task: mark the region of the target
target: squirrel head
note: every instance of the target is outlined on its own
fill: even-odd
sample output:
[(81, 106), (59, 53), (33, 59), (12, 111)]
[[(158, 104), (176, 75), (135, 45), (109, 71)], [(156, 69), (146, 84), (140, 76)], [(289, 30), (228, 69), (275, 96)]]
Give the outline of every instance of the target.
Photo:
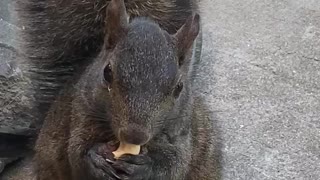
[(186, 56), (189, 53), (195, 39), (199, 33), (200, 19), (198, 14), (193, 15), (188, 18), (183, 26), (174, 34), (170, 34), (162, 29), (159, 25), (147, 18), (134, 18), (130, 23), (126, 10), (125, 5), (123, 0), (112, 0), (108, 6), (106, 12), (106, 16), (107, 24), (105, 41), (103, 51), (105, 51), (103, 58), (103, 63), (100, 70), (102, 83), (105, 88), (103, 91), (106, 103), (110, 103), (110, 107), (107, 111), (111, 113), (111, 126), (117, 138), (121, 141), (138, 145), (142, 145), (148, 142), (155, 133), (161, 129), (161, 125), (165, 123), (166, 116), (173, 110), (179, 98), (184, 93), (184, 82), (187, 78), (188, 64)]

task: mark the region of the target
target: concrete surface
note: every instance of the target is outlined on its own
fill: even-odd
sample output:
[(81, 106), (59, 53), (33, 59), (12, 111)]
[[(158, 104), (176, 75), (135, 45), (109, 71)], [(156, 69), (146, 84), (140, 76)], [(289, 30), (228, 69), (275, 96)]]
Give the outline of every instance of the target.
[(15, 15), (13, 9), (13, 4), (14, 0), (0, 0), (0, 108), (0, 132), (13, 133), (29, 128), (32, 124), (32, 120), (36, 119), (32, 110), (33, 105), (31, 88), (31, 84), (26, 72), (26, 66), (21, 55), (17, 49), (17, 39), (16, 33), (22, 29), (15, 23)]
[(235, 180), (239, 179), (248, 180), (320, 180), (320, 0), (283, 0), (279, 1), (271, 0), (202, 0), (204, 41), (202, 59), (202, 66), (200, 70), (198, 84), (200, 94), (211, 107), (212, 115), (220, 133), (222, 146), (222, 180)]
[[(32, 125), (33, 120), (35, 120), (32, 109), (32, 102), (30, 92), (30, 82), (24, 72), (25, 68), (20, 55), (16, 48), (17, 42), (15, 38), (15, 33), (21, 29), (14, 22), (13, 0), (0, 0), (0, 133), (15, 133), (24, 134), (24, 131), (28, 131)], [(0, 158), (0, 173), (7, 164), (17, 159), (19, 157), (15, 157), (11, 158)], [(6, 145), (2, 145), (3, 148)]]
[(211, 117), (215, 125), (221, 149), (218, 155), (221, 159), (221, 180), (316, 180), (320, 179), (320, 0), (283, 0), (279, 1), (271, 0), (202, 0), (203, 38), (202, 62), (197, 78), (197, 96), (203, 99), (210, 108)]

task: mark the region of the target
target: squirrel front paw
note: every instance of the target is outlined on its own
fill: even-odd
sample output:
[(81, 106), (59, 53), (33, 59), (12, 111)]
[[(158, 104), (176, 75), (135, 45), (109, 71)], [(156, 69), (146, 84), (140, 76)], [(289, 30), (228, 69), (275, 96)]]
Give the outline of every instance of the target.
[(151, 175), (152, 166), (152, 162), (150, 157), (146, 154), (133, 155), (125, 154), (127, 155), (123, 155), (118, 159), (112, 163), (113, 168), (114, 168), (119, 176), (120, 176), (121, 180), (149, 180)]
[(89, 175), (90, 173), (91, 178), (98, 180), (119, 180), (122, 178), (118, 175), (117, 175), (116, 171), (112, 166), (110, 162), (114, 162), (107, 157), (112, 157), (112, 153), (111, 155), (112, 150), (109, 150), (106, 144), (97, 144), (90, 149), (87, 154), (85, 160), (88, 167)]

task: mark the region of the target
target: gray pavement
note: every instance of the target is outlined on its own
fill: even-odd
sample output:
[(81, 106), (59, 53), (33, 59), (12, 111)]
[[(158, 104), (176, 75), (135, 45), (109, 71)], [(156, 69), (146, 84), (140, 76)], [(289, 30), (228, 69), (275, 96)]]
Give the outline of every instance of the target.
[(209, 108), (210, 115), (216, 128), (219, 150), (217, 155), (220, 159), (221, 175), (221, 180), (320, 180), (320, 0), (283, 0), (279, 1), (269, 0), (202, 0), (203, 40), (202, 60), (197, 78), (197, 96), (203, 100)]
[(222, 146), (221, 151), (222, 180), (235, 180), (239, 179), (250, 180), (293, 180), (320, 180), (320, 0), (283, 0), (279, 1), (261, 0), (203, 0), (202, 3), (204, 39), (201, 70), (199, 72), (198, 86), (200, 95), (210, 107), (214, 121), (217, 125)]

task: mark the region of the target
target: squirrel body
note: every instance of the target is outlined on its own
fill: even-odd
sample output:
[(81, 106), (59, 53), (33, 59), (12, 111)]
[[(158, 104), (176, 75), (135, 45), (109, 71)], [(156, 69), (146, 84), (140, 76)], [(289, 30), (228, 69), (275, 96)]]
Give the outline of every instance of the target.
[[(30, 35), (32, 45), (37, 39), (44, 47), (33, 54), (35, 66), (35, 73), (39, 80), (37, 85), (43, 90), (53, 90), (40, 97), (40, 105), (44, 106), (64, 86), (49, 110), (37, 140), (35, 148), (35, 173), (38, 180), (112, 180), (116, 179), (149, 180), (210, 180), (215, 178), (212, 153), (211, 121), (194, 119), (192, 88), (193, 63), (191, 50), (200, 30), (200, 17), (195, 11), (195, 2), (179, 0), (174, 1), (136, 0), (129, 1), (113, 0), (107, 4), (103, 1), (64, 1), (44, 0), (36, 5), (34, 0), (28, 0), (30, 10), (44, 12), (42, 18), (35, 18), (40, 21), (31, 23), (33, 27), (47, 16), (51, 17), (41, 28), (35, 29), (33, 33), (42, 33), (47, 28), (44, 39)], [(112, 153), (121, 141), (142, 146), (140, 155), (124, 155), (117, 159), (113, 158)], [(45, 81), (41, 77), (52, 77), (52, 84), (41, 84)], [(37, 63), (43, 63), (43, 72), (38, 71)], [(56, 7), (58, 14), (53, 14)], [(67, 78), (69, 83), (64, 87)], [(28, 19), (34, 15), (28, 14)], [(53, 30), (57, 33), (49, 34)]]

